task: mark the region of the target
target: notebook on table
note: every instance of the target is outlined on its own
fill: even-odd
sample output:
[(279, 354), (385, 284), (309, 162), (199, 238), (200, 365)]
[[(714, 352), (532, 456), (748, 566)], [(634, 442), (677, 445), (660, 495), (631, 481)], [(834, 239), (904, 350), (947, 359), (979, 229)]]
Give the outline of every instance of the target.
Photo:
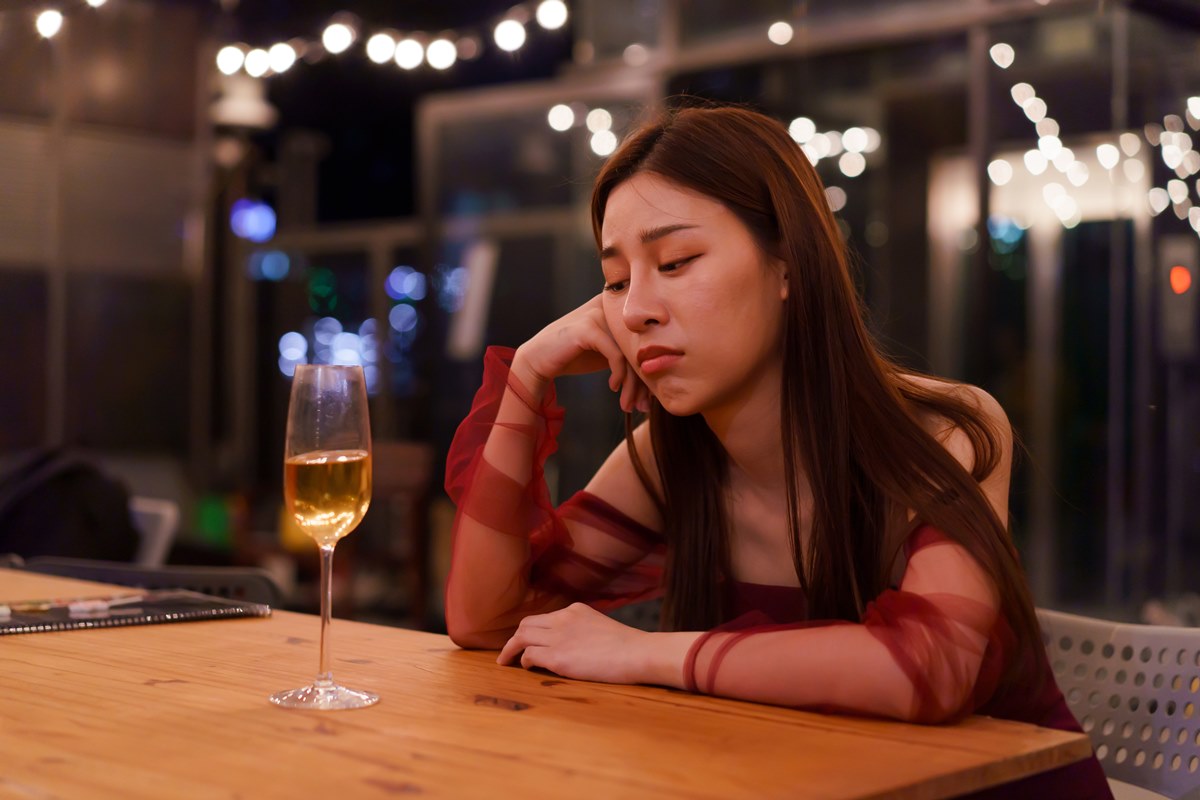
[(161, 590), (145, 591), (132, 590), (103, 596), (0, 602), (0, 635), (169, 623), (241, 617), (267, 617), (272, 612), (268, 605), (218, 597), (186, 590)]

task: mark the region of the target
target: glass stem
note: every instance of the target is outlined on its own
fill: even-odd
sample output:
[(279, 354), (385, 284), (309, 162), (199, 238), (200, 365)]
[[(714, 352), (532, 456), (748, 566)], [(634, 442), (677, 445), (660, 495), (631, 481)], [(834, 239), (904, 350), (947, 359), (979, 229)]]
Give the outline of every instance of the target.
[(320, 588), (321, 594), (320, 660), (320, 665), (317, 684), (331, 684), (333, 680), (330, 663), (330, 633), (332, 597), (332, 562), (334, 551), (334, 545), (324, 546), (320, 546), (321, 556)]

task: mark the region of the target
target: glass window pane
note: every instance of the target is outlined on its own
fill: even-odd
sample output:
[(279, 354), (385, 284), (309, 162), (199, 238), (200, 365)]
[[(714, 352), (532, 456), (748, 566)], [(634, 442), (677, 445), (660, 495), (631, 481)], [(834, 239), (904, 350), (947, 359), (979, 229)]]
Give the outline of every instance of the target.
[(183, 281), (94, 274), (70, 276), (68, 286), (66, 428), (69, 443), (99, 449), (183, 452), (188, 442), (190, 373), (190, 287)]
[(31, 271), (0, 271), (0, 339), (4, 352), (5, 391), (0, 391), (0, 452), (37, 446), (43, 441), (46, 427), (47, 381), (46, 363), (47, 359), (47, 289), (45, 272)]

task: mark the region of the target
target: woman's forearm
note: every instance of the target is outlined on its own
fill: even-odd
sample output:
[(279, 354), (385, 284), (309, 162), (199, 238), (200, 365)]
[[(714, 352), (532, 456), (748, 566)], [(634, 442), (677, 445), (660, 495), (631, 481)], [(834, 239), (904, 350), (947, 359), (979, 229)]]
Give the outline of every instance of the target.
[[(459, 510), (455, 523), (452, 563), (446, 590), (446, 612), (448, 632), (458, 644), (473, 647), (499, 647), (515, 627), (529, 598), (528, 572), (530, 559), (529, 530), (498, 530), (472, 515), (472, 506), (512, 507), (510, 526), (534, 515), (520, 512), (529, 501), (526, 492), (534, 474), (536, 432), (546, 423), (535, 409), (542, 402), (547, 386), (523, 369), (519, 353), (514, 358), (506, 388), (482, 453), (482, 462), (476, 472), (468, 501)], [(520, 381), (519, 388), (512, 387), (513, 380)]]

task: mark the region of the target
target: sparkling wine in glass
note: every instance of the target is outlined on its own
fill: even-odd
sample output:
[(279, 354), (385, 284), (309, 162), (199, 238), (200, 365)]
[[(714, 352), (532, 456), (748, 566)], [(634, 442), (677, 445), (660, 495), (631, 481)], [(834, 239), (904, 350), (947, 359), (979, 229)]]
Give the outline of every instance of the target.
[(287, 509), (302, 530), (319, 545), (321, 560), (321, 607), (320, 664), (316, 680), (310, 685), (270, 695), (271, 702), (282, 707), (321, 710), (361, 708), (378, 702), (378, 695), (335, 684), (330, 667), (331, 580), (332, 560), (336, 542), (356, 528), (369, 506), (371, 489), (371, 444), (365, 379), (361, 366), (299, 365), (295, 370), (290, 399), (284, 457), (284, 496)]

